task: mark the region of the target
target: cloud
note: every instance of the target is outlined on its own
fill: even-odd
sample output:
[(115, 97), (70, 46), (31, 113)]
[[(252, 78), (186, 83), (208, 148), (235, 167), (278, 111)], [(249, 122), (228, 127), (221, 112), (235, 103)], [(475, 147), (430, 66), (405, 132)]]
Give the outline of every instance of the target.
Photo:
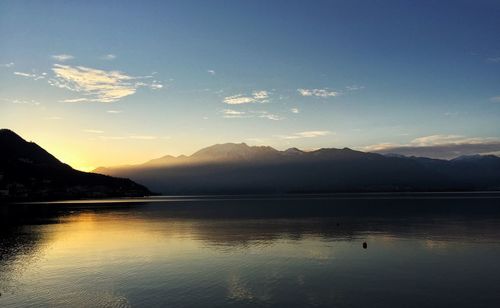
[(259, 91), (254, 91), (253, 94), (254, 99), (259, 100), (264, 100), (269, 98), (269, 93), (267, 91), (261, 90)]
[(128, 136), (99, 136), (98, 138), (102, 140), (124, 140), (128, 139), (143, 140), (155, 140), (159, 138), (157, 136), (147, 135), (130, 135)]
[(89, 129), (84, 129), (83, 132), (95, 134), (101, 134), (105, 132), (101, 130)]
[(278, 115), (269, 113), (268, 111), (251, 111), (247, 112), (234, 110), (230, 109), (225, 109), (220, 112), (223, 114), (223, 118), (263, 118), (271, 120), (275, 120), (275, 121), (284, 119), (284, 118)]
[(293, 139), (312, 138), (321, 137), (333, 134), (333, 132), (329, 131), (302, 131), (304, 132), (300, 132), (289, 135), (284, 135), (276, 136), (282, 139)]
[(223, 118), (241, 118), (248, 117), (246, 114), (246, 112), (233, 110), (231, 109), (225, 109), (220, 112), (223, 114)]
[(232, 105), (241, 104), (252, 103), (255, 101), (253, 97), (243, 96), (242, 94), (238, 94), (238, 95), (229, 96), (224, 98), (224, 103)]
[(488, 62), (499, 63), (500, 63), (500, 57), (491, 57), (487, 59)]
[(41, 104), (41, 103), (35, 100), (31, 100), (17, 99), (1, 99), (4, 101), (8, 101), (14, 104), (21, 105), (27, 105), (40, 106)]
[(51, 116), (46, 118), (48, 120), (61, 120), (62, 118), (63, 117), (55, 116)]
[(361, 90), (365, 88), (364, 86), (354, 85), (350, 85), (352, 86), (346, 86), (346, 90), (350, 91), (354, 91)]
[(72, 66), (55, 64), (52, 69), (56, 77), (48, 81), (50, 85), (76, 92), (83, 94), (85, 97), (74, 99), (70, 99), (69, 102), (101, 102), (106, 103), (115, 102), (125, 97), (135, 94), (139, 87), (147, 87), (151, 89), (159, 89), (164, 86), (154, 79), (150, 84), (139, 80), (152, 78), (152, 76), (136, 77), (127, 75), (119, 71), (108, 71), (80, 66)]
[(33, 73), (28, 73), (15, 71), (14, 74), (15, 75), (28, 78), (31, 78), (35, 80), (44, 79), (46, 74), (47, 73), (43, 73), (40, 75)]
[(266, 111), (253, 111), (252, 113), (256, 114), (257, 117), (262, 118), (263, 118), (276, 121), (282, 120), (285, 118), (278, 115), (270, 113)]
[(500, 96), (494, 96), (496, 97), (492, 97), (489, 99), (493, 102), (500, 102)]
[(291, 108), (290, 111), (295, 114), (298, 114), (299, 113), (299, 109), (297, 108)]
[(436, 145), (452, 143), (458, 143), (469, 142), (467, 141), (471, 139), (465, 139), (464, 141), (464, 137), (460, 135), (431, 135), (429, 136), (419, 137), (412, 140), (411, 144), (418, 146), (425, 146)]
[(240, 104), (255, 103), (263, 103), (268, 102), (269, 94), (269, 92), (264, 90), (257, 90), (252, 92), (252, 95), (236, 94), (238, 95), (229, 96), (224, 98), (223, 102), (227, 104), (234, 105)]
[(297, 89), (297, 90), (301, 96), (305, 96), (309, 97), (313, 96), (325, 98), (330, 97), (335, 97), (340, 95), (341, 93), (336, 91), (332, 91), (328, 89), (309, 89), (299, 88), (301, 89)]
[(56, 55), (52, 55), (52, 58), (55, 60), (59, 62), (63, 62), (74, 59), (75, 57), (71, 55), (65, 54), (60, 54)]
[(9, 68), (14, 66), (16, 64), (13, 62), (9, 62), (11, 63), (0, 64), (0, 68), (1, 67)]
[(37, 75), (27, 73), (19, 72), (15, 71), (17, 72), (14, 72), (14, 75), (22, 76), (23, 77), (34, 77)]
[(159, 138), (155, 136), (145, 135), (132, 135), (128, 137), (131, 139), (144, 140), (153, 140)]
[(216, 75), (216, 72), (213, 70), (207, 70), (208, 73), (213, 76), (214, 75)]
[(108, 110), (105, 112), (112, 114), (118, 114), (124, 112), (121, 110)]
[(477, 137), (471, 138), (459, 135), (432, 135), (416, 138), (406, 144), (402, 144), (384, 143), (372, 145), (363, 148), (364, 151), (373, 152), (384, 154), (394, 153), (409, 156), (420, 156), (434, 158), (448, 159), (463, 155), (482, 154), (487, 154), (500, 151), (500, 139), (489, 137)]
[(262, 114), (258, 116), (261, 118), (263, 118), (276, 121), (283, 120), (284, 118), (280, 116), (273, 114)]
[(108, 60), (108, 61), (116, 59), (116, 55), (112, 54), (107, 54), (100, 57), (100, 59), (104, 60)]
[(155, 79), (152, 84), (146, 85), (147, 86), (151, 89), (153, 90), (162, 89), (164, 86), (157, 81)]
[(73, 103), (84, 102), (88, 102), (88, 99), (86, 98), (77, 98), (73, 99), (68, 99), (60, 100), (60, 102), (67, 103)]
[(124, 140), (128, 138), (125, 136), (99, 136), (98, 138), (101, 140)]

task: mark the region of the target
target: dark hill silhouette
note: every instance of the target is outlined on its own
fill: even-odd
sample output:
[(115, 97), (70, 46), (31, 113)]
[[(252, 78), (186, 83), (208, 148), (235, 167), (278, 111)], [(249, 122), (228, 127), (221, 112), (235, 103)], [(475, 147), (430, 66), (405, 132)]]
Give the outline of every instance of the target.
[(0, 199), (27, 200), (95, 197), (128, 196), (141, 196), (150, 194), (148, 189), (128, 179), (116, 178), (99, 174), (78, 171), (63, 163), (35, 143), (26, 141), (11, 130), (1, 128), (0, 133)]
[(245, 144), (229, 144), (215, 145), (201, 150), (190, 156), (173, 157), (169, 156), (147, 162), (141, 165), (98, 168), (96, 172), (117, 176), (128, 177), (147, 186), (151, 189), (166, 194), (243, 193), (357, 192), (445, 191), (500, 190), (500, 158), (493, 156), (480, 156), (467, 159), (459, 158), (450, 161), (426, 158), (384, 155), (357, 151), (347, 148), (340, 149), (330, 148), (307, 152), (294, 148), (283, 151), (279, 151), (270, 147), (252, 147)]

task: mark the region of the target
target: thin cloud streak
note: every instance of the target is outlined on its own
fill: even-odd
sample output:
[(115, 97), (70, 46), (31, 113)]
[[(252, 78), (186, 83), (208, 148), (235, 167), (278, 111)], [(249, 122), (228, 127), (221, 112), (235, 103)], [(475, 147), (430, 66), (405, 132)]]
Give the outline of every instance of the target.
[(32, 78), (33, 80), (37, 80), (44, 79), (46, 74), (47, 73), (43, 73), (40, 75), (33, 73), (28, 73), (15, 71), (13, 74), (19, 76), (28, 78)]
[(100, 57), (100, 59), (104, 60), (108, 60), (108, 61), (116, 59), (117, 56), (113, 54), (107, 54)]
[(101, 130), (89, 129), (84, 129), (83, 132), (94, 134), (101, 134), (105, 132)]
[(129, 139), (140, 140), (155, 140), (159, 138), (157, 136), (147, 135), (129, 135), (127, 136), (99, 136), (98, 138), (102, 140), (125, 140)]
[(416, 156), (445, 159), (449, 159), (464, 155), (485, 154), (494, 153), (500, 151), (500, 139), (491, 137), (483, 138), (478, 137), (470, 138), (459, 135), (432, 135), (413, 139), (409, 144), (402, 144), (384, 143), (367, 146), (362, 149), (365, 151), (383, 154), (398, 154), (408, 156)]
[(56, 55), (52, 55), (52, 58), (57, 61), (59, 62), (63, 62), (74, 59), (75, 57), (71, 55), (67, 54), (60, 54)]
[(223, 115), (223, 118), (235, 119), (236, 118), (262, 118), (270, 120), (278, 121), (279, 120), (283, 120), (284, 118), (278, 115), (270, 113), (267, 111), (251, 111), (247, 112), (243, 111), (239, 111), (230, 109), (225, 109), (220, 111)]
[(284, 139), (289, 140), (307, 138), (312, 138), (328, 136), (333, 134), (333, 132), (329, 131), (302, 131), (304, 132), (300, 132), (289, 135), (281, 135), (275, 136), (282, 139)]

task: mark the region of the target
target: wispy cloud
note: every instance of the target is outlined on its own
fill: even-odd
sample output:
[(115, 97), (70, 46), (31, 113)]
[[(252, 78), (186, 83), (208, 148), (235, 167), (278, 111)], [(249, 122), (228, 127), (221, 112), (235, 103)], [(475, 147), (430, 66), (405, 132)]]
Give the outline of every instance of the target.
[(0, 67), (4, 67), (9, 68), (14, 66), (16, 64), (13, 62), (9, 62), (11, 63), (0, 64)]
[(63, 62), (74, 59), (75, 57), (71, 55), (67, 54), (59, 54), (55, 55), (52, 55), (52, 58), (57, 61), (59, 62)]
[(48, 120), (61, 120), (62, 118), (63, 117), (55, 116), (51, 116), (46, 118)]
[(356, 91), (361, 90), (365, 88), (364, 86), (354, 85), (350, 85), (352, 86), (346, 86), (346, 90), (349, 91)]
[(125, 140), (129, 139), (140, 140), (155, 140), (159, 138), (157, 136), (149, 135), (129, 135), (127, 136), (99, 136), (98, 138), (102, 140)]
[(75, 103), (84, 102), (88, 102), (88, 99), (86, 98), (77, 98), (73, 99), (68, 99), (60, 100), (60, 102), (67, 103)]
[(81, 102), (85, 101), (92, 102), (101, 102), (106, 103), (115, 102), (123, 98), (134, 94), (139, 87), (147, 87), (151, 89), (159, 89), (164, 86), (155, 80), (148, 83), (139, 80), (152, 78), (152, 76), (138, 77), (130, 76), (118, 71), (108, 71), (80, 66), (72, 66), (57, 64), (56, 63), (52, 69), (55, 75), (54, 79), (49, 80), (50, 85), (76, 92), (83, 94), (86, 97), (71, 99), (68, 102)]
[(224, 118), (241, 118), (248, 117), (246, 114), (246, 112), (229, 109), (225, 109), (220, 112), (222, 113)]
[(121, 110), (108, 110), (105, 112), (112, 114), (118, 114), (124, 112)]
[(486, 61), (496, 63), (500, 63), (500, 57), (491, 57), (486, 59), (488, 60)]
[(265, 100), (269, 98), (269, 94), (268, 91), (262, 90), (258, 91), (254, 91), (253, 94), (254, 99), (259, 100)]
[(448, 159), (463, 155), (480, 154), (486, 154), (500, 151), (500, 139), (491, 137), (467, 137), (460, 135), (430, 135), (416, 138), (405, 144), (383, 143), (367, 146), (363, 148), (364, 151), (373, 152), (384, 154), (392, 153), (410, 156), (422, 156), (434, 158), (441, 158)]
[(223, 118), (262, 118), (276, 121), (281, 120), (285, 119), (284, 118), (278, 115), (270, 113), (267, 111), (248, 111), (248, 112), (229, 109), (220, 110), (223, 115)]
[(292, 139), (311, 138), (321, 137), (333, 134), (333, 132), (329, 131), (302, 131), (304, 132), (300, 132), (289, 135), (279, 135), (276, 137), (283, 139), (288, 139), (288, 140)]
[(114, 54), (107, 54), (102, 56), (101, 55), (100, 59), (105, 60), (111, 61), (112, 60), (116, 59), (116, 55)]
[(492, 97), (489, 99), (493, 102), (500, 102), (500, 96), (494, 96), (496, 97)]
[(158, 138), (157, 136), (145, 135), (133, 135), (129, 136), (130, 139), (145, 140), (153, 140)]
[(295, 114), (298, 114), (300, 112), (298, 108), (291, 108), (290, 111)]
[(105, 132), (101, 130), (89, 129), (84, 129), (83, 132), (94, 134), (101, 134)]
[(256, 115), (257, 117), (266, 119), (276, 121), (283, 120), (284, 118), (284, 117), (274, 114), (270, 113), (267, 111), (255, 111), (251, 113), (257, 114)]
[(216, 74), (215, 70), (207, 70), (208, 73), (213, 76), (213, 75), (217, 75)]
[(224, 103), (232, 105), (242, 104), (253, 103), (263, 103), (268, 102), (269, 96), (269, 92), (264, 90), (258, 90), (252, 92), (252, 95), (236, 94), (238, 95), (229, 96), (225, 97), (223, 101)]
[(15, 71), (13, 74), (19, 76), (27, 78), (32, 78), (30, 79), (37, 80), (44, 79), (46, 75), (46, 73), (39, 74), (33, 73), (28, 73)]
[(41, 103), (35, 100), (16, 99), (2, 99), (3, 101), (7, 101), (17, 105), (27, 105), (40, 106), (41, 104)]
[(325, 88), (326, 89), (309, 89), (299, 88), (301, 89), (297, 89), (297, 90), (301, 96), (312, 97), (312, 96), (325, 98), (330, 97), (335, 97), (340, 95), (341, 93), (337, 91), (333, 91)]
[(474, 138), (465, 138), (464, 136), (458, 135), (432, 135), (428, 136), (425, 136), (416, 138), (411, 141), (411, 145), (421, 146), (438, 145), (452, 143), (457, 143), (472, 142)]
[(301, 96), (310, 97), (319, 97), (323, 98), (336, 97), (347, 93), (348, 92), (358, 91), (363, 89), (365, 88), (364, 86), (356, 85), (348, 85), (350, 86), (346, 86), (343, 90), (338, 91), (332, 90), (328, 88), (301, 88), (297, 89), (297, 90)]

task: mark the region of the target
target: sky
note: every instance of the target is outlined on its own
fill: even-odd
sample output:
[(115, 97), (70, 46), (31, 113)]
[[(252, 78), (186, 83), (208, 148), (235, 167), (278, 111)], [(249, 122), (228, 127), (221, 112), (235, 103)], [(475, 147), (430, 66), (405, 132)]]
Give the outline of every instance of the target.
[(477, 153), (499, 153), (500, 146), (500, 1), (135, 1), (7, 1), (0, 1), (0, 126), (13, 130), (28, 140), (34, 141), (61, 160), (80, 170), (91, 170), (100, 166), (135, 164), (166, 155), (191, 154), (201, 148), (217, 143), (244, 142), (250, 145), (269, 145), (281, 150), (292, 147), (310, 150), (324, 147), (351, 148), (367, 151), (393, 152), (403, 148), (405, 154), (425, 152), (427, 156), (446, 157)]

